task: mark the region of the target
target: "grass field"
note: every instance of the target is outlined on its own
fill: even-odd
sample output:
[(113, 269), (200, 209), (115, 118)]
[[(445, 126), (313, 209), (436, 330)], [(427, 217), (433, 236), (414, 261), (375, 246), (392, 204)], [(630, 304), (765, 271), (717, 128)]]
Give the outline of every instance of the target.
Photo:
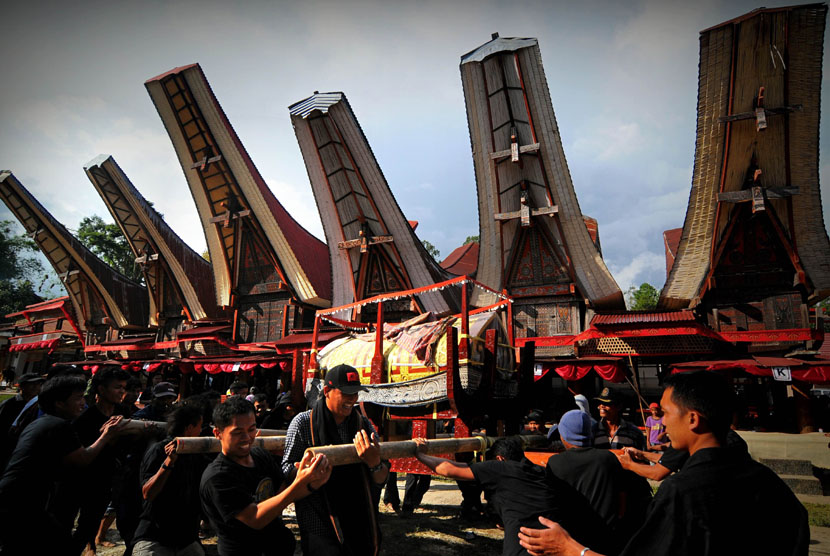
[(7, 399), (12, 397), (16, 394), (12, 393), (7, 393), (9, 394), (4, 393), (2, 394), (0, 394), (0, 403), (1, 403)]

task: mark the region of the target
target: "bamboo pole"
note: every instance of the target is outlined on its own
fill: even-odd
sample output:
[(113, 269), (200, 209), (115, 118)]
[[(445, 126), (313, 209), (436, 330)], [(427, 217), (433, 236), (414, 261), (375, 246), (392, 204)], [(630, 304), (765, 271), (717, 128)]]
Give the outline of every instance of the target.
[[(147, 421), (136, 419), (125, 419), (122, 421), (123, 430), (130, 432), (137, 432), (151, 428), (155, 428), (163, 431), (166, 430), (167, 422), (161, 421)], [(258, 436), (285, 436), (287, 431), (284, 429), (258, 429)]]
[[(425, 454), (449, 454), (476, 451), (485, 451), (499, 438), (495, 437), (476, 436), (478, 437), (434, 439), (427, 440), (422, 450)], [(311, 452), (312, 455), (325, 454), (330, 464), (335, 466), (356, 463), (361, 461), (357, 455), (356, 449), (353, 444), (343, 444), (308, 448), (305, 452)], [(387, 460), (415, 456), (416, 444), (412, 439), (405, 441), (397, 441), (383, 442), (379, 444), (381, 458)], [(521, 437), (525, 448), (540, 447), (547, 445), (546, 437), (539, 435), (527, 435)]]
[[(216, 453), (221, 452), (221, 444), (218, 438), (212, 437), (176, 437), (176, 453), (181, 454)], [(253, 445), (260, 447), (268, 451), (278, 453), (284, 451), (286, 441), (285, 436), (259, 436), (253, 440)]]

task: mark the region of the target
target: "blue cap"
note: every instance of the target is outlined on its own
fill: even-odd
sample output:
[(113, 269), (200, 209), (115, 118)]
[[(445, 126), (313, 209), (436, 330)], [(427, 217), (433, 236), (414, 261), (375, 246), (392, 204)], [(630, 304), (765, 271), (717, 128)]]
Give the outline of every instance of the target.
[(587, 414), (580, 410), (571, 410), (564, 414), (559, 422), (558, 429), (562, 440), (575, 446), (586, 447), (593, 445), (593, 437), (591, 417)]

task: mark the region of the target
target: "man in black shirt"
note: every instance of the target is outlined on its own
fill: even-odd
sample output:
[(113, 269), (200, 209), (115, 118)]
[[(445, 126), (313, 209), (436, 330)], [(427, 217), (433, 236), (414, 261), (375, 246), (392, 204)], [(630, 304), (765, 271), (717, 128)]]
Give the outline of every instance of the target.
[[(674, 556), (705, 556), (743, 554), (762, 555), (807, 555), (809, 542), (809, 530), (806, 511), (786, 484), (770, 470), (741, 451), (725, 448), (733, 409), (733, 393), (724, 378), (711, 371), (675, 373), (667, 378), (661, 402), (666, 428), (676, 450), (687, 450), (690, 456), (680, 472), (666, 479), (661, 485), (650, 509), (646, 521), (622, 552), (623, 556), (666, 554)], [(539, 519), (548, 529), (521, 528), (520, 542), (531, 554), (594, 555), (594, 551), (570, 536), (565, 528), (552, 521)]]
[(319, 488), (329, 479), (331, 469), (325, 456), (320, 455), (313, 458), (308, 454), (299, 462), (293, 482), (286, 486), (280, 464), (267, 452), (251, 444), (257, 433), (253, 404), (239, 396), (233, 396), (214, 410), (214, 434), (221, 441), (222, 451), (206, 470), (201, 478), (200, 495), (203, 509), (218, 535), (219, 556), (260, 556), (293, 555), (296, 540), (280, 519), (281, 513), (286, 506)]
[(87, 382), (82, 378), (75, 376), (57, 376), (46, 382), (39, 397), (39, 406), (46, 413), (25, 429), (0, 480), (0, 554), (40, 554), (63, 555), (75, 554), (70, 545), (71, 527), (60, 523), (54, 516), (49, 504), (57, 478), (68, 477), (74, 467), (86, 466), (98, 457), (104, 447), (116, 436), (121, 418), (116, 416), (105, 421), (96, 440), (84, 449), (70, 423), (82, 413), (85, 403), (83, 394)]
[[(490, 451), (488, 461), (470, 464), (457, 462), (415, 451), (417, 459), (438, 474), (458, 480), (474, 480), (482, 486), (488, 501), (492, 503), (504, 526), (505, 535), (502, 555), (507, 556), (528, 554), (518, 543), (519, 527), (538, 527), (538, 519), (543, 518), (553, 519), (567, 523), (573, 528), (577, 537), (586, 541), (591, 538), (607, 539), (607, 530), (601, 520), (581, 495), (565, 482), (554, 476), (546, 477), (544, 468), (534, 464), (524, 457), (520, 441), (516, 438), (504, 438), (496, 441)], [(420, 446), (424, 439), (415, 439)]]
[(586, 497), (591, 506), (609, 527), (614, 532), (624, 509), (623, 470), (617, 459), (610, 451), (593, 448), (592, 423), (591, 417), (577, 408), (564, 414), (560, 420), (558, 430), (566, 451), (548, 458), (547, 469), (549, 473), (565, 481)]
[(144, 499), (142, 514), (135, 535), (136, 543), (133, 550), (133, 556), (148, 556), (166, 552), (184, 556), (202, 556), (204, 552), (198, 540), (198, 535), (201, 512), (199, 493), (200, 479), (210, 460), (201, 454), (177, 455), (175, 438), (179, 436), (199, 436), (203, 420), (201, 407), (192, 404), (179, 407), (169, 416), (168, 437), (152, 445), (145, 454), (141, 467), (142, 495)]
[(37, 405), (37, 397), (45, 379), (37, 373), (26, 373), (18, 380), (19, 392), (15, 396), (0, 403), (0, 470), (4, 469), (9, 457), (14, 449), (20, 431), (16, 434), (9, 433), (12, 425), (24, 409), (30, 404)]

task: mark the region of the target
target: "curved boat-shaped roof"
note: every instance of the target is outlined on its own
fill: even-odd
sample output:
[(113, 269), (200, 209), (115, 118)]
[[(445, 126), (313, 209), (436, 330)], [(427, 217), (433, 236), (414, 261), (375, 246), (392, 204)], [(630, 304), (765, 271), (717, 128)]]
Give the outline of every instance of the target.
[(215, 286), (219, 305), (229, 305), (239, 257), (237, 226), (233, 225), (236, 219), (245, 217), (257, 239), (268, 252), (259, 254), (269, 258), (299, 300), (320, 307), (329, 307), (331, 299), (331, 274), (326, 245), (297, 223), (275, 197), (262, 178), (215, 97), (200, 66), (193, 64), (173, 69), (147, 81), (145, 85), (172, 140), (202, 221), (214, 271)]
[[(92, 326), (106, 324), (117, 328), (146, 328), (148, 311), (146, 288), (126, 277), (105, 263), (87, 248), (48, 212), (14, 176), (10, 171), (1, 171), (0, 176), (0, 197), (37, 244), (61, 279), (71, 299), (76, 320), (85, 331)], [(107, 317), (109, 322), (102, 322)]]
[(462, 57), (460, 67), (467, 109), (478, 192), (480, 231), (480, 246), (477, 280), (497, 290), (521, 283), (521, 277), (533, 275), (524, 291), (542, 291), (548, 284), (560, 286), (575, 285), (582, 297), (594, 308), (613, 309), (624, 307), (623, 296), (588, 232), (576, 196), (559, 134), (536, 39), (528, 38), (495, 38)]
[[(334, 277), (333, 305), (338, 306), (361, 300), (378, 294), (422, 287), (448, 279), (449, 275), (428, 254), (398, 205), (348, 101), (342, 92), (317, 93), (289, 107), (291, 118), (303, 156), (328, 243)], [(424, 293), (418, 296), (424, 310), (442, 314), (457, 307), (449, 291)]]
[[(158, 324), (157, 314), (165, 309), (163, 300), (168, 299), (178, 304), (177, 311), (185, 309), (190, 320), (199, 320), (217, 316), (216, 300), (211, 265), (183, 241), (167, 224), (161, 216), (133, 185), (111, 155), (100, 155), (84, 166), (86, 173), (127, 240), (136, 258), (145, 257), (142, 269), (148, 289), (150, 308), (149, 322), (154, 325)], [(172, 288), (176, 296), (165, 295), (166, 288)], [(157, 261), (148, 260), (155, 256)]]
[[(802, 266), (806, 275), (805, 286), (811, 303), (830, 295), (830, 243), (824, 226), (818, 172), (818, 147), (823, 47), (827, 7), (824, 3), (780, 8), (760, 9), (701, 32), (695, 161), (688, 206), (675, 260), (661, 293), (659, 307), (669, 309), (687, 308), (698, 302), (717, 249), (740, 205), (733, 201), (744, 192), (749, 169), (760, 169), (758, 176), (765, 189), (765, 202), (781, 225), (794, 261)], [(764, 110), (764, 128), (758, 121), (755, 109), (760, 105)], [(775, 195), (775, 189), (786, 192), (784, 196)], [(784, 191), (797, 187), (796, 194)]]

